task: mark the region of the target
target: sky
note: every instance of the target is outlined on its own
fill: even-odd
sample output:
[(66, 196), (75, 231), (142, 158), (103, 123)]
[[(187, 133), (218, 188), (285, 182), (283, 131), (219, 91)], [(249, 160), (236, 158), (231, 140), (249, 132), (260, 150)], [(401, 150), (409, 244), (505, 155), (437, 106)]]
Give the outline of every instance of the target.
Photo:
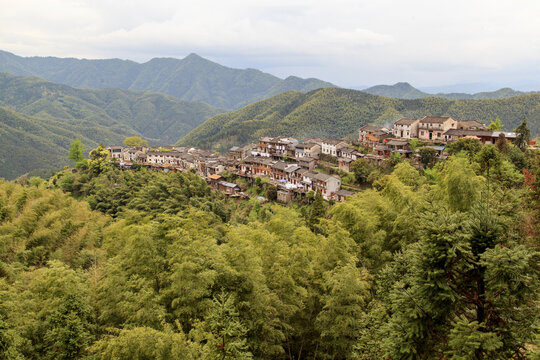
[(505, 86), (526, 90), (540, 90), (540, 0), (455, 0), (451, 1), (429, 0), (335, 0), (331, 1), (267, 0), (144, 0), (0, 0), (0, 49), (22, 56), (46, 56), (88, 58), (118, 58), (144, 62), (156, 57), (182, 57), (194, 53), (227, 66), (237, 68), (256, 68), (283, 78), (290, 75), (319, 78), (343, 87), (361, 87), (405, 81), (417, 87), (436, 90), (448, 85), (465, 84), (478, 90), (492, 90)]

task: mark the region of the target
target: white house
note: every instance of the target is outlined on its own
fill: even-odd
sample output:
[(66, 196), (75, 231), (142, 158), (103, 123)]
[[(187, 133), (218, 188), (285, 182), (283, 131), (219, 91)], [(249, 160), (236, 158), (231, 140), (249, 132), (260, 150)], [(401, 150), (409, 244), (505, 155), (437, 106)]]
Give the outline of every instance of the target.
[(324, 154), (332, 156), (337, 157), (338, 149), (344, 147), (348, 147), (348, 143), (342, 140), (334, 139), (326, 139), (322, 141), (321, 152)]
[(408, 119), (402, 118), (395, 122), (392, 128), (392, 133), (394, 137), (401, 138), (410, 139), (418, 137), (418, 127), (420, 120), (416, 119)]

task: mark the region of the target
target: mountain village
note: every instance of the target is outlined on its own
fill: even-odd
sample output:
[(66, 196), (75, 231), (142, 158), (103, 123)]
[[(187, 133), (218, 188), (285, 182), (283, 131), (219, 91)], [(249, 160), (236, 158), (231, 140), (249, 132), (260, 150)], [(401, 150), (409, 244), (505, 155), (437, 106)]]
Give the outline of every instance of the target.
[(286, 203), (311, 191), (320, 191), (324, 199), (341, 202), (355, 192), (342, 188), (341, 177), (316, 170), (321, 162), (334, 164), (340, 171), (351, 172), (351, 162), (363, 158), (373, 165), (379, 165), (393, 156), (409, 159), (414, 166), (421, 167), (420, 155), (411, 149), (410, 140), (415, 139), (436, 151), (435, 161), (445, 159), (447, 155), (445, 149), (447, 145), (461, 138), (473, 138), (484, 144), (493, 144), (502, 137), (511, 142), (516, 138), (516, 133), (491, 131), (483, 124), (475, 120), (465, 121), (456, 120), (450, 117), (425, 116), (421, 119), (398, 119), (390, 129), (373, 125), (365, 125), (358, 130), (358, 139), (352, 142), (336, 139), (305, 138), (301, 143), (295, 138), (283, 136), (271, 137), (261, 137), (258, 142), (241, 147), (233, 146), (225, 155), (208, 150), (171, 146), (152, 150), (148, 147), (120, 146), (111, 146), (107, 148), (111, 157), (121, 169), (130, 169), (136, 166), (142, 166), (154, 171), (193, 171), (203, 178), (214, 188), (232, 197), (248, 197), (236, 183), (226, 181), (224, 174), (232, 174), (245, 179), (252, 184), (260, 177), (267, 177), (277, 188), (277, 200)]

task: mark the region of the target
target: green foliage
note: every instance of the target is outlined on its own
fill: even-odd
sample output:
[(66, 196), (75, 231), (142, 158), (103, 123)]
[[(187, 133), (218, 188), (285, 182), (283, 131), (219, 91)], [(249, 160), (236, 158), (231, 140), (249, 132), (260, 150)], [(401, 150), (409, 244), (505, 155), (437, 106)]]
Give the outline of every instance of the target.
[(277, 187), (274, 185), (269, 185), (266, 190), (266, 196), (268, 200), (273, 201), (277, 200)]
[(353, 172), (358, 183), (365, 183), (367, 180), (370, 173), (372, 172), (373, 168), (366, 159), (362, 158), (359, 159), (351, 163), (350, 168), (351, 172)]
[(455, 142), (449, 145), (447, 149), (448, 153), (454, 155), (463, 152), (467, 155), (470, 161), (471, 162), (482, 147), (482, 145), (479, 140), (472, 138), (460, 138)]
[(98, 359), (106, 360), (110, 359), (127, 360), (165, 360), (172, 359), (187, 360), (196, 358), (194, 350), (190, 349), (189, 344), (182, 333), (175, 333), (168, 329), (165, 331), (161, 331), (146, 327), (136, 327), (129, 329), (124, 329), (113, 335), (108, 335), (93, 345), (91, 349)]
[(68, 158), (73, 161), (73, 162), (78, 163), (84, 160), (84, 147), (82, 143), (79, 139), (76, 139), (75, 141), (71, 143), (71, 148), (70, 146)]
[[(161, 173), (144, 170), (122, 171), (110, 165), (98, 173), (89, 168), (58, 173), (45, 186), (25, 177), (19, 183), (0, 181), (0, 357), (14, 359), (92, 358), (99, 359), (363, 359), (507, 359), (534, 358), (539, 320), (538, 217), (538, 179), (540, 156), (527, 150), (524, 172), (518, 171), (505, 153), (490, 145), (481, 149), (473, 163), (459, 154), (420, 172), (405, 160), (381, 173), (373, 188), (362, 190), (342, 203), (325, 203), (318, 191), (311, 204), (282, 206), (272, 203), (227, 200), (193, 173)], [(103, 160), (104, 151), (95, 151), (89, 161)], [(266, 179), (256, 180), (262, 188)]]
[(413, 153), (414, 154), (418, 148), (419, 148), (423, 145), (421, 141), (416, 138), (411, 138), (413, 139), (409, 140), (409, 148)]
[(503, 127), (503, 125), (499, 117), (496, 117), (496, 119), (491, 121), (491, 122), (488, 127), (489, 130), (494, 131), (502, 131)]
[(309, 215), (308, 222), (311, 230), (315, 232), (320, 232), (320, 228), (319, 225), (321, 220), (326, 214), (326, 210), (324, 202), (322, 195), (320, 191), (316, 191)]
[(148, 146), (148, 141), (143, 139), (142, 138), (137, 136), (132, 136), (134, 137), (128, 137), (123, 141), (124, 145), (129, 146)]
[(525, 116), (528, 120), (533, 134), (540, 133), (540, 112), (538, 108), (540, 97), (538, 93), (497, 100), (449, 100), (438, 98), (427, 98), (415, 100), (401, 100), (376, 96), (353, 90), (328, 88), (312, 91), (306, 94), (298, 92), (287, 92), (262, 101), (256, 102), (238, 110), (216, 116), (206, 121), (179, 141), (179, 145), (212, 149), (225, 148), (235, 145), (241, 145), (256, 141), (261, 136), (293, 136), (300, 139), (307, 137), (323, 137), (342, 138), (351, 133), (356, 133), (361, 126), (368, 124), (384, 124), (388, 122), (387, 118), (380, 118), (382, 114), (393, 114), (394, 121), (401, 117), (412, 118), (420, 118), (427, 115), (450, 116), (456, 119), (473, 119), (486, 122), (498, 116), (511, 128), (516, 127)]
[[(209, 359), (240, 360), (251, 359), (252, 355), (248, 350), (246, 339), (247, 330), (240, 320), (239, 315), (235, 307), (234, 300), (234, 296), (222, 292), (214, 297), (204, 323), (201, 324), (202, 329), (198, 329), (197, 332), (203, 332), (205, 337), (206, 343), (203, 349), (203, 359)], [(195, 336), (201, 336), (200, 333)]]
[(437, 155), (437, 151), (435, 149), (428, 147), (423, 147), (418, 150), (418, 154), (420, 155), (420, 162), (425, 166), (423, 167), (428, 167), (434, 164), (435, 159)]
[(527, 147), (530, 139), (530, 131), (528, 127), (527, 126), (527, 121), (523, 119), (523, 122), (517, 127), (513, 130), (517, 133), (516, 139), (514, 140), (514, 144), (520, 149), (524, 152)]

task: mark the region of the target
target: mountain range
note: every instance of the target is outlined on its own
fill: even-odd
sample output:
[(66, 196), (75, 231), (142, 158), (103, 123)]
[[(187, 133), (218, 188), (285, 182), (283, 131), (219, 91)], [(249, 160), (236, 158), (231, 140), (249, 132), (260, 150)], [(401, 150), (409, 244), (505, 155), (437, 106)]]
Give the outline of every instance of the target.
[(524, 94), (524, 92), (514, 90), (510, 88), (502, 88), (498, 90), (490, 92), (480, 92), (472, 94), (462, 93), (439, 93), (433, 94), (422, 91), (405, 82), (399, 82), (393, 85), (379, 85), (363, 89), (361, 91), (374, 95), (384, 96), (401, 99), (417, 99), (429, 97), (437, 97), (458, 100), (473, 99), (477, 100), (486, 99), (491, 99), (506, 98)]
[(175, 142), (209, 117), (224, 111), (204, 103), (191, 103), (171, 96), (155, 93), (114, 89), (92, 90), (78, 89), (65, 85), (52, 83), (36, 77), (20, 77), (0, 72), (0, 127), (1, 131), (0, 154), (1, 163), (0, 176), (10, 179), (25, 172), (41, 168), (57, 168), (67, 163), (67, 150), (71, 142), (78, 138), (90, 149), (101, 143), (108, 145), (120, 144), (128, 136), (140, 136), (149, 140), (151, 144), (166, 144)]
[(155, 58), (142, 64), (127, 60), (113, 59), (95, 60), (49, 57), (21, 57), (5, 51), (0, 51), (0, 71), (22, 76), (38, 76), (50, 81), (75, 87), (96, 89), (115, 88), (127, 90), (142, 90), (163, 93), (191, 102), (204, 102), (218, 108), (236, 109), (253, 102), (289, 90), (295, 90), (305, 92), (324, 87), (334, 87), (333, 84), (316, 79), (303, 79), (292, 76), (285, 79), (254, 69), (234, 69), (220, 65), (195, 54), (191, 54), (182, 59), (166, 58)]
[(427, 115), (438, 116), (450, 116), (460, 120), (478, 120), (487, 124), (498, 116), (504, 125), (504, 130), (511, 131), (526, 119), (533, 136), (540, 134), (540, 93), (526, 94), (504, 99), (464, 100), (452, 100), (434, 97), (408, 100), (378, 96), (359, 91), (335, 88), (327, 88), (315, 90), (306, 94), (292, 91), (280, 94), (268, 99), (257, 102), (238, 110), (217, 115), (207, 120), (179, 141), (179, 145), (216, 149), (220, 151), (226, 150), (233, 145), (240, 145), (257, 140), (261, 136), (292, 136), (302, 139), (306, 137), (330, 137), (341, 138), (351, 134), (356, 139), (358, 129), (365, 124), (377, 124), (388, 126), (401, 117), (420, 118)]

